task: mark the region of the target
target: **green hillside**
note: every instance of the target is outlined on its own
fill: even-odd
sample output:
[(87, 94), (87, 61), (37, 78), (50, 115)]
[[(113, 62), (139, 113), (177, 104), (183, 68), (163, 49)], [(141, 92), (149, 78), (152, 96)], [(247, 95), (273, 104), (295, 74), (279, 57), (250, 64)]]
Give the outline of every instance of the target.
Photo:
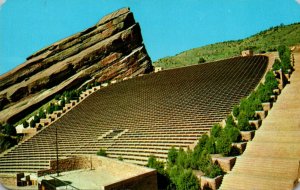
[(229, 41), (213, 44), (185, 51), (174, 56), (166, 57), (158, 60), (154, 62), (154, 66), (159, 67), (163, 67), (164, 69), (168, 69), (173, 68), (191, 65), (199, 63), (199, 59), (202, 57), (207, 61), (212, 61), (231, 57), (240, 55), (241, 51), (247, 49), (252, 49), (256, 53), (261, 53), (269, 51), (274, 51), (280, 45), (293, 46), (291, 45), (300, 44), (300, 23), (294, 23), (296, 24), (276, 26), (244, 39), (243, 40)]

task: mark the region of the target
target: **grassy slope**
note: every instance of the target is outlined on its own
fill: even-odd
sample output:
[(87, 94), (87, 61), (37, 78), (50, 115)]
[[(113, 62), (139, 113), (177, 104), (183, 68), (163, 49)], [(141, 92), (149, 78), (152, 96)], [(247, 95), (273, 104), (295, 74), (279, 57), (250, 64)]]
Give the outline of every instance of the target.
[(263, 51), (270, 51), (275, 50), (280, 44), (290, 46), (297, 44), (300, 44), (300, 23), (296, 23), (290, 25), (273, 27), (269, 29), (249, 37), (242, 40), (232, 41), (223, 42), (209, 45), (185, 51), (174, 56), (166, 57), (158, 60), (154, 62), (154, 66), (161, 67), (165, 69), (173, 68), (191, 65), (198, 63), (199, 57), (203, 57), (207, 61), (212, 61), (231, 57), (240, 55), (241, 51), (247, 49), (253, 49), (256, 54)]

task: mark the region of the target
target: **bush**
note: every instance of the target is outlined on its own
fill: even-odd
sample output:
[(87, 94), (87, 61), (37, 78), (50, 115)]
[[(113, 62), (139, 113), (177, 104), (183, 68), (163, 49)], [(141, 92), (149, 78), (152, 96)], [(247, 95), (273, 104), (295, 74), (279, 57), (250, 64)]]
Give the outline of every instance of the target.
[(228, 127), (226, 128), (231, 127), (237, 127), (237, 126), (232, 116), (233, 115), (228, 115), (226, 119), (226, 124), (225, 128)]
[(256, 128), (254, 127), (249, 124), (249, 120), (246, 113), (245, 112), (241, 112), (238, 118), (238, 129), (242, 131), (248, 131), (253, 130)]
[(186, 168), (187, 162), (186, 164), (187, 160), (187, 154), (181, 147), (178, 152), (178, 155), (176, 161), (176, 165), (177, 165), (183, 168)]
[(164, 167), (164, 163), (160, 161), (157, 160), (155, 156), (151, 155), (150, 156), (148, 159), (147, 167), (149, 167), (157, 170), (157, 172), (161, 174), (165, 174)]
[(52, 114), (54, 110), (54, 106), (51, 102), (47, 108), (47, 114)]
[(27, 128), (29, 125), (27, 121), (25, 119), (22, 123), (24, 128)]
[(282, 66), (281, 63), (282, 62), (278, 59), (275, 59), (273, 66), (272, 65), (273, 70), (280, 70)]
[(62, 107), (56, 104), (54, 107), (54, 111), (57, 111), (62, 110)]
[(253, 100), (252, 104), (253, 108), (251, 109), (254, 109), (256, 111), (262, 111), (263, 109), (262, 105), (262, 101), (259, 99), (261, 98), (257, 98)]
[(290, 69), (292, 69), (290, 57), (290, 53), (286, 53), (282, 56), (284, 57), (281, 57), (282, 69), (282, 70), (286, 75)]
[(43, 109), (40, 109), (39, 112), (39, 118), (44, 119), (42, 118), (46, 118), (46, 115)]
[(200, 57), (198, 61), (199, 65), (201, 63), (205, 63), (207, 61), (202, 57)]
[(218, 165), (212, 164), (208, 166), (205, 173), (207, 177), (214, 178), (218, 176), (223, 174), (222, 170), (221, 169)]
[(172, 165), (175, 164), (178, 156), (178, 152), (173, 146), (168, 152), (168, 163)]
[(39, 123), (40, 121), (40, 117), (36, 115), (35, 115), (33, 119), (35, 123)]
[(175, 183), (175, 186), (177, 182), (181, 172), (184, 170), (176, 165), (175, 165), (173, 166), (172, 167), (168, 169), (168, 173), (170, 178), (174, 185)]
[(36, 123), (33, 118), (30, 122), (30, 124), (29, 124), (31, 128), (34, 128), (36, 124)]
[(240, 134), (240, 130), (238, 128), (234, 127), (225, 127), (224, 129), (224, 133), (230, 138), (231, 142), (238, 142), (239, 140)]
[(215, 142), (215, 138), (211, 136), (206, 142), (206, 143), (204, 147), (204, 148), (207, 152), (211, 154), (215, 154), (216, 152)]
[(63, 107), (65, 106), (65, 98), (62, 98), (60, 101), (60, 106)]
[(106, 150), (101, 148), (97, 153), (98, 156), (102, 156), (106, 157), (107, 155)]
[(198, 163), (198, 169), (199, 169), (204, 172), (206, 169), (211, 163), (211, 157), (209, 153), (205, 150), (204, 149), (201, 153)]
[(0, 135), (0, 153), (12, 147), (18, 143), (18, 142), (17, 138), (12, 138), (14, 137), (4, 135)]
[(216, 138), (220, 136), (221, 136), (222, 132), (222, 128), (220, 124), (214, 124), (214, 125), (211, 130), (211, 136)]
[(37, 128), (39, 130), (43, 127), (40, 123)]
[(239, 114), (239, 106), (237, 105), (236, 104), (233, 108), (233, 116), (237, 118)]
[(264, 83), (268, 90), (270, 90), (272, 94), (272, 91), (272, 90), (278, 88), (278, 81), (277, 81), (275, 76), (272, 71), (268, 71), (270, 72), (267, 72), (265, 79), (265, 83)]
[(273, 93), (269, 90), (271, 89), (269, 88), (263, 84), (260, 84), (258, 88), (257, 89), (258, 99), (262, 102), (268, 102), (270, 101), (270, 97), (272, 94)]
[(55, 95), (55, 98), (54, 99), (58, 101), (60, 99), (61, 95), (59, 94)]
[(255, 117), (255, 111), (256, 111), (253, 106), (251, 100), (252, 99), (247, 99), (245, 98), (241, 100), (240, 107), (240, 112), (239, 117), (242, 111), (246, 116), (249, 119), (254, 119)]
[(15, 127), (9, 124), (5, 124), (7, 125), (4, 125), (4, 134), (11, 136), (16, 136), (16, 131)]
[(217, 138), (216, 143), (216, 147), (217, 153), (220, 153), (225, 156), (228, 156), (231, 150), (231, 146), (232, 142), (230, 137), (224, 133), (219, 137)]
[(286, 46), (282, 45), (281, 45), (277, 48), (280, 59), (282, 56), (283, 56), (286, 51)]
[(198, 190), (199, 188), (199, 183), (196, 177), (193, 175), (192, 170), (186, 170), (182, 172), (181, 172), (179, 176), (178, 177), (176, 187), (177, 190)]
[(123, 160), (122, 156), (118, 156), (118, 160), (120, 161), (124, 161)]

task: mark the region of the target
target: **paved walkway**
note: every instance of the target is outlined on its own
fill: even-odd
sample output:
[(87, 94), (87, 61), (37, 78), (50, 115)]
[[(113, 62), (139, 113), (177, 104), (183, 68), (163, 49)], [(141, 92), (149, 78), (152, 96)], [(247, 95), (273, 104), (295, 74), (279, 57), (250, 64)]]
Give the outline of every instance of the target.
[(266, 118), (261, 127), (256, 133), (255, 137), (252, 141), (248, 143), (246, 150), (243, 155), (239, 157), (232, 171), (224, 177), (223, 182), (220, 189), (225, 190), (271, 190), (282, 190), (293, 189), (295, 184), (297, 184), (300, 170), (299, 166), (300, 156), (300, 46), (294, 54), (295, 60), (295, 70), (290, 78), (291, 83), (286, 86)]

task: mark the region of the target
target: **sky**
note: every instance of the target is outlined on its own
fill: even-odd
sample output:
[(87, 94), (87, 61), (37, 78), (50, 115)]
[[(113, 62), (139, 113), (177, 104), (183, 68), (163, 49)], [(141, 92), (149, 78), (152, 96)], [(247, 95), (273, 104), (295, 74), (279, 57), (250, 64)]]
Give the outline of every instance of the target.
[(266, 29), (282, 24), (288, 24), (300, 22), (300, 0), (109, 0), (0, 0), (0, 75), (12, 69), (25, 61), (28, 56), (41, 49), (59, 40), (81, 31), (95, 24), (105, 15), (123, 7), (129, 7), (134, 14), (135, 20), (140, 23), (142, 34), (146, 48), (152, 60), (155, 61), (160, 58), (174, 55), (186, 50), (218, 42), (241, 39), (249, 36)]

